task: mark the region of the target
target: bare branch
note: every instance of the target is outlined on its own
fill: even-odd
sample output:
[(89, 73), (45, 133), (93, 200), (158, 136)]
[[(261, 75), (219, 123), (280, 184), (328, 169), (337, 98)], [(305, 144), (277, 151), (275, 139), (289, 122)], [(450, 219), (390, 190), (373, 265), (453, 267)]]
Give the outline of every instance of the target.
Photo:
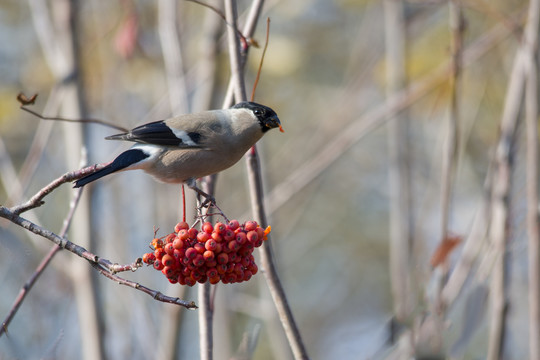
[(61, 248), (65, 249), (86, 260), (97, 270), (103, 275), (120, 284), (125, 285), (144, 292), (151, 296), (155, 299), (164, 302), (180, 305), (190, 309), (197, 307), (193, 302), (184, 301), (178, 298), (169, 297), (159, 292), (146, 287), (135, 282), (124, 279), (114, 274), (120, 271), (125, 271), (129, 270), (133, 271), (142, 266), (142, 262), (139, 258), (133, 264), (121, 265), (100, 257), (90, 252), (84, 248), (67, 240), (67, 239), (41, 227), (19, 216), (8, 208), (0, 205), (0, 217), (5, 218), (27, 230), (28, 230), (53, 242)]
[(31, 198), (31, 199), (24, 203), (11, 208), (10, 211), (17, 215), (29, 210), (40, 206), (44, 204), (43, 198), (49, 194), (54, 190), (60, 186), (65, 183), (74, 181), (79, 179), (85, 176), (95, 172), (103, 168), (107, 164), (98, 164), (87, 167), (66, 173), (49, 184), (43, 188)]

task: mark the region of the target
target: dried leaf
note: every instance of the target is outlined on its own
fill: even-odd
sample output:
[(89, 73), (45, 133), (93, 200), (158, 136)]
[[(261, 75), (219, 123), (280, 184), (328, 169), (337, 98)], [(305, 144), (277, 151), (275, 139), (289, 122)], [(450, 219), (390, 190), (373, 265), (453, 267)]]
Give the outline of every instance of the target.
[(430, 261), (431, 266), (434, 268), (438, 266), (443, 263), (447, 259), (450, 254), (462, 240), (462, 236), (453, 235), (449, 235), (443, 239), (433, 254)]

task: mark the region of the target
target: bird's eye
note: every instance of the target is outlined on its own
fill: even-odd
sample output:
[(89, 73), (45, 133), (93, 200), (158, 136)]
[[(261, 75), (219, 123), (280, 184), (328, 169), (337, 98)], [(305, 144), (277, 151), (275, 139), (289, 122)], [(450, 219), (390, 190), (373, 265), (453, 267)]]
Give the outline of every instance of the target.
[(260, 116), (258, 115), (263, 115), (264, 113), (265, 112), (261, 109), (255, 109), (254, 112), (255, 115)]

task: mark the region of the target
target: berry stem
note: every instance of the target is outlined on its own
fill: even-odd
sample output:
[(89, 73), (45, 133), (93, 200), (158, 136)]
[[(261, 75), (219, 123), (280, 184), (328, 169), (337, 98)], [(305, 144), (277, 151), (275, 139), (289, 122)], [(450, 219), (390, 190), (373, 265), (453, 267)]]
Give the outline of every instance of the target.
[(184, 184), (181, 185), (182, 199), (182, 218), (185, 223), (186, 221), (186, 206), (185, 189)]

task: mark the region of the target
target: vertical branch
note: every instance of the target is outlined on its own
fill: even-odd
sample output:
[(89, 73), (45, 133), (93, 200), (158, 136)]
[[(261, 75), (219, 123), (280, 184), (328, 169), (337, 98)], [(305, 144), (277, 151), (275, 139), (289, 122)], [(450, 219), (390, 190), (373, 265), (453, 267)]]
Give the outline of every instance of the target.
[(442, 242), (447, 236), (449, 219), (450, 221), (452, 190), (457, 164), (459, 108), (458, 95), (462, 53), (463, 21), (460, 0), (449, 0), (449, 20), (451, 35), (451, 44), (452, 54), (450, 84), (450, 96), (449, 119), (446, 143), (446, 147), (443, 152), (443, 158), (441, 176), (441, 226), (440, 230)]
[(537, 101), (538, 95), (538, 77), (536, 64), (533, 57), (533, 63), (529, 62), (526, 92), (526, 119), (527, 153), (527, 219), (528, 241), (528, 267), (529, 277), (528, 281), (529, 289), (528, 297), (529, 305), (529, 359), (540, 359), (540, 257), (538, 217), (538, 130), (537, 122), (538, 120), (538, 105)]
[(499, 359), (502, 349), (506, 316), (507, 301), (506, 294), (506, 270), (505, 266), (506, 252), (506, 242), (508, 235), (508, 225), (509, 217), (508, 198), (510, 186), (510, 176), (512, 168), (511, 157), (511, 151), (514, 141), (513, 137), (517, 124), (525, 80), (524, 64), (522, 53), (518, 49), (514, 62), (506, 95), (501, 125), (501, 131), (495, 154), (495, 167), (493, 175), (491, 198), (491, 217), (488, 235), (497, 254), (492, 273), (492, 279), (490, 295), (491, 303), (491, 314), (489, 334), (487, 360)]
[[(412, 219), (412, 210), (409, 166), (410, 166), (408, 137), (409, 125), (406, 112), (402, 112), (389, 120), (388, 127), (390, 203), (390, 272), (395, 315), (397, 320), (402, 323), (409, 317), (413, 308), (413, 291), (411, 287)], [(384, 0), (385, 22), (386, 70), (387, 87), (386, 91), (389, 98), (405, 88), (406, 82), (406, 30), (403, 4), (402, 0)]]
[[(535, 56), (537, 49), (540, 12), (540, 5), (538, 1), (531, 1), (529, 5), (528, 16), (522, 43), (516, 54), (506, 96), (501, 126), (501, 133), (496, 152), (496, 167), (493, 183), (492, 200), (493, 204), (491, 226), (489, 235), (498, 253), (497, 259), (494, 266), (491, 293), (492, 309), (488, 348), (488, 359), (497, 359), (501, 357), (504, 341), (504, 335), (507, 304), (506, 293), (506, 269), (505, 258), (508, 233), (509, 209), (508, 198), (510, 186), (510, 175), (512, 171), (511, 153), (524, 90), (527, 90), (526, 99), (527, 143), (528, 147), (527, 158), (527, 184), (528, 196), (533, 196), (528, 203), (529, 259), (529, 309), (530, 313), (529, 332), (529, 349), (531, 358), (538, 358), (540, 329), (538, 328), (540, 315), (538, 274), (540, 270), (538, 254), (538, 221), (537, 212), (538, 200), (537, 188), (538, 184), (537, 165), (537, 133), (530, 133), (531, 129), (536, 129), (538, 119), (537, 96), (537, 72)], [(535, 164), (530, 163), (534, 160)]]
[[(260, 249), (262, 266), (269, 289), (290, 345), (295, 359), (307, 359), (308, 356), (290, 307), (287, 301), (286, 295), (276, 270), (270, 246), (270, 238), (265, 241)], [(243, 101), (247, 99), (243, 75), (240, 47), (237, 33), (235, 29), (237, 28), (237, 20), (236, 1), (232, 0), (225, 0), (225, 6), (227, 22), (235, 28), (228, 27), (228, 36), (232, 75), (234, 86), (234, 92), (236, 101)], [(259, 159), (255, 145), (247, 155), (248, 174), (250, 189), (252, 210), (255, 218), (263, 227), (267, 227), (267, 221), (263, 201), (263, 183)]]
[[(186, 80), (182, 55), (182, 48), (180, 40), (178, 25), (178, 10), (179, 2), (175, 0), (159, 0), (158, 5), (158, 29), (160, 42), (165, 68), (171, 113), (173, 116), (189, 112), (190, 110)], [(183, 312), (181, 308), (175, 306), (169, 307), (161, 314), (161, 319), (160, 336), (162, 340), (159, 349), (159, 358), (163, 359), (172, 360), (178, 358), (177, 347), (183, 316)], [(186, 288), (172, 284), (169, 287), (171, 293), (180, 298), (184, 296)]]
[(174, 0), (160, 0), (158, 6), (158, 13), (159, 33), (168, 84), (170, 102), (172, 115), (176, 115), (189, 112), (189, 104), (188, 100), (182, 56), (182, 52), (177, 25), (178, 1)]
[(199, 337), (200, 359), (203, 360), (213, 360), (213, 316), (214, 314), (211, 302), (211, 292), (212, 288), (211, 283), (207, 282), (203, 284), (198, 284), (199, 314), (198, 312), (199, 320)]
[(229, 49), (229, 53), (231, 65), (231, 80), (233, 84), (234, 95), (236, 102), (246, 101), (247, 97), (244, 79), (238, 35), (236, 29), (238, 29), (237, 22), (237, 8), (235, 0), (225, 0), (225, 12), (228, 25), (227, 28), (227, 36)]
[[(62, 102), (60, 111), (68, 117), (80, 118), (85, 117), (85, 109), (79, 53), (80, 49), (78, 38), (79, 34), (77, 25), (81, 22), (78, 18), (78, 2), (74, 0), (54, 1), (51, 5), (51, 9), (54, 16), (54, 23), (50, 18), (46, 2), (42, 0), (31, 0), (30, 2), (34, 24), (49, 67), (52, 71), (63, 92)], [(94, 359), (103, 358), (104, 354), (100, 319), (101, 317), (92, 270), (86, 263), (75, 261), (71, 266), (71, 272), (76, 296), (81, 332), (82, 353), (85, 359)], [(68, 168), (74, 168), (79, 165), (79, 155), (84, 143), (84, 133), (82, 127), (64, 124), (64, 131), (66, 147), (66, 160)], [(89, 202), (88, 197), (82, 197), (78, 210), (74, 215), (72, 228), (73, 236), (79, 240), (81, 245), (90, 248), (91, 242), (89, 221), (90, 217)]]
[(538, 174), (538, 85), (538, 64), (536, 56), (538, 49), (538, 35), (540, 19), (540, 0), (532, 0), (530, 4), (524, 44), (526, 54), (526, 66), (525, 111), (527, 154), (527, 220), (528, 242), (528, 269), (529, 277), (528, 281), (529, 323), (529, 359), (540, 359), (540, 242), (538, 218), (538, 205), (539, 201), (538, 192), (539, 179)]

